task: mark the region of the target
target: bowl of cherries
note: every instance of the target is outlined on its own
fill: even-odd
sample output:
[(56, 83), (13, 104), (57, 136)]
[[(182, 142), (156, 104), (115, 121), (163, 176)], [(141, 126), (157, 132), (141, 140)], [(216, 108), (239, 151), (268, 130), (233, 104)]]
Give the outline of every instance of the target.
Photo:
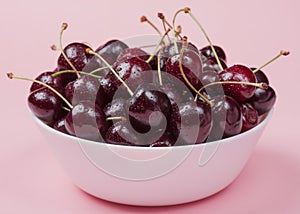
[[(33, 79), (16, 75), (11, 72), (6, 75), (11, 79), (18, 79), (32, 82), (27, 102), (30, 113), (72, 181), (81, 189), (92, 195), (105, 200), (130, 205), (156, 206), (180, 204), (202, 199), (218, 192), (232, 183), (244, 167), (272, 114), (276, 98), (276, 94), (266, 75), (261, 69), (281, 56), (289, 55), (288, 51), (283, 51), (260, 67), (249, 67), (241, 64), (227, 65), (227, 56), (222, 48), (212, 43), (204, 29), (189, 8), (184, 8), (176, 12), (171, 23), (167, 21), (162, 13), (157, 13), (163, 24), (163, 33), (143, 15), (140, 22), (149, 23), (158, 34), (152, 35), (144, 35), (126, 39), (110, 39), (94, 49), (86, 43), (73, 42), (63, 47), (62, 36), (68, 25), (63, 22), (60, 33), (60, 45), (50, 47), (59, 53), (56, 69), (43, 72)], [(176, 17), (182, 13), (189, 15), (202, 32), (209, 44), (200, 48), (188, 40), (188, 36), (182, 35), (181, 27), (175, 25)]]

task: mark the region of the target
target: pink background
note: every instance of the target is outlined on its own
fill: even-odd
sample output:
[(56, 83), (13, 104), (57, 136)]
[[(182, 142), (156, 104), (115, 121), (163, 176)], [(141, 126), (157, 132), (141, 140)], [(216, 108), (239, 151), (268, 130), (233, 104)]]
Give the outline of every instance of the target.
[[(162, 213), (166, 212), (179, 213), (269, 213), (278, 214), (287, 213), (292, 214), (300, 212), (300, 145), (298, 88), (300, 76), (300, 42), (299, 14), (300, 4), (297, 0), (263, 1), (259, 0), (247, 1), (234, 0), (222, 1), (213, 0), (207, 1), (188, 1), (164, 1), (160, 0), (144, 1), (89, 0), (85, 1), (39, 1), (29, 0), (25, 1), (11, 0), (1, 4), (0, 11), (0, 73), (1, 100), (0, 111), (1, 124), (0, 163), (0, 213), (140, 213)], [(64, 37), (65, 44), (72, 41), (86, 41), (95, 47), (112, 38), (126, 38), (134, 35), (154, 33), (146, 24), (139, 23), (140, 16), (145, 15), (159, 25), (161, 23), (156, 17), (157, 12), (164, 12), (169, 21), (176, 10), (185, 6), (190, 6), (194, 14), (199, 18), (214, 42), (224, 48), (228, 57), (228, 64), (241, 63), (251, 66), (259, 66), (283, 49), (291, 50), (291, 56), (281, 59), (264, 69), (268, 74), (271, 84), (277, 91), (278, 99), (273, 117), (247, 165), (235, 182), (223, 191), (211, 197), (197, 202), (178, 206), (155, 208), (132, 207), (107, 202), (90, 196), (76, 188), (65, 174), (27, 112), (26, 99), (29, 83), (20, 81), (9, 81), (4, 73), (9, 72), (33, 78), (42, 71), (52, 70), (55, 66), (58, 53), (49, 50), (50, 45), (58, 42), (58, 33), (62, 22), (68, 22), (70, 26)], [(197, 26), (186, 15), (181, 15), (177, 22), (182, 24), (183, 30), (195, 44), (200, 47), (207, 44)]]

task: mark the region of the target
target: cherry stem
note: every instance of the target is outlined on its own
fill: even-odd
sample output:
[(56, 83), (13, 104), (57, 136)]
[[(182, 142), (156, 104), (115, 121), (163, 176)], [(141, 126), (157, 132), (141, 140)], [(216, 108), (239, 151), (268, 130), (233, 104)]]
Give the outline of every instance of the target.
[(201, 94), (201, 91), (208, 87), (214, 86), (215, 85), (226, 84), (230, 84), (245, 85), (257, 87), (262, 89), (266, 89), (268, 88), (268, 84), (264, 83), (265, 82), (257, 83), (248, 82), (238, 81), (219, 81), (217, 82), (213, 82), (206, 85), (205, 85), (198, 90), (199, 93), (196, 94), (195, 100), (197, 100), (197, 97), (200, 92)]
[(80, 75), (78, 71), (75, 67), (70, 61), (67, 57), (65, 53), (64, 52), (63, 48), (62, 41), (63, 32), (67, 29), (68, 25), (67, 23), (63, 23), (61, 27), (60, 35), (59, 40), (60, 49), (61, 53), (62, 54), (64, 58), (70, 66), (75, 72), (78, 78), (80, 77)]
[(16, 76), (12, 73), (7, 73), (8, 78), (13, 79), (17, 79), (29, 81), (37, 83), (44, 86), (49, 89), (63, 100), (67, 105), (71, 110), (73, 107), (71, 103), (60, 93), (55, 89), (49, 85), (43, 82), (36, 80), (24, 77), (18, 76)]
[(107, 116), (106, 121), (115, 120), (119, 120), (126, 121), (126, 118), (123, 116), (116, 116), (114, 117), (108, 117)]
[(198, 26), (200, 28), (206, 39), (209, 43), (212, 50), (217, 61), (218, 65), (219, 66), (221, 70), (225, 70), (224, 69), (222, 65), (215, 49), (212, 42), (211, 41), (208, 36), (208, 35), (203, 27), (197, 19), (193, 14), (194, 13), (192, 13), (190, 8), (187, 7), (181, 10), (185, 11), (184, 12), (189, 14), (190, 16)]
[(140, 19), (141, 22), (144, 23), (142, 22), (147, 22), (159, 35), (163, 35), (162, 34), (158, 28), (149, 20), (148, 19), (146, 16), (142, 16)]
[(64, 110), (68, 111), (72, 111), (70, 109), (64, 106), (60, 107)]
[[(61, 70), (63, 71), (58, 71), (52, 74), (52, 75), (50, 76), (55, 77), (62, 74), (67, 73), (77, 73), (73, 70)], [(94, 77), (99, 79), (103, 77), (102, 76), (96, 75), (91, 72), (91, 73), (84, 72), (82, 71), (77, 71), (81, 74), (82, 74)], [(92, 72), (96, 72), (97, 70), (101, 70), (99, 69), (97, 69)]]
[(132, 91), (129, 87), (125, 82), (117, 73), (112, 67), (102, 56), (97, 53), (93, 51), (89, 48), (87, 48), (86, 51), (88, 54), (91, 54), (97, 57), (105, 63), (106, 65), (116, 77), (126, 88), (128, 92), (131, 95), (129, 96), (133, 96), (134, 93)]
[(177, 17), (178, 14), (182, 12), (185, 12), (185, 9), (181, 9), (179, 10), (174, 14), (172, 22), (172, 28), (174, 39), (174, 45), (176, 53), (179, 53), (177, 42), (177, 38), (176, 33), (177, 35), (175, 28), (175, 21)]
[(169, 33), (170, 29), (167, 29), (167, 30), (164, 34), (160, 39), (158, 43), (156, 45), (156, 47), (155, 47), (153, 52), (146, 61), (148, 63), (151, 61), (157, 52), (159, 47), (163, 42), (164, 39), (168, 33)]
[(254, 71), (253, 69), (253, 73), (255, 73), (268, 65), (279, 58), (279, 57), (284, 56), (290, 55), (289, 54), (290, 52), (289, 51), (281, 50), (280, 53), (270, 60), (258, 68), (257, 67)]
[[(165, 31), (167, 31), (167, 27), (166, 26), (167, 22), (163, 13), (159, 13), (157, 14), (160, 19), (161, 19), (164, 30)], [(171, 40), (168, 33), (167, 36), (169, 43), (171, 43)], [(172, 26), (169, 26), (169, 28), (172, 28)]]
[(206, 102), (211, 106), (212, 106), (212, 103), (202, 94), (192, 85), (186, 76), (184, 72), (182, 63), (183, 59), (183, 55), (185, 50), (187, 46), (187, 42), (186, 37), (184, 37), (184, 41), (183, 46), (180, 53), (179, 64), (180, 71), (182, 76), (184, 80), (190, 88)]

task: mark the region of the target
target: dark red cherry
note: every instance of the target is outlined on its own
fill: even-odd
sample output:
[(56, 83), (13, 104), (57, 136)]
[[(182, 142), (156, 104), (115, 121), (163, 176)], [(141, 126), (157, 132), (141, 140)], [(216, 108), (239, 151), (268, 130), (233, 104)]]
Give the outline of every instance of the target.
[(65, 127), (65, 117), (62, 117), (62, 118), (58, 120), (53, 124), (53, 128), (63, 133), (69, 134), (68, 133)]
[[(207, 57), (202, 60), (203, 66), (203, 72), (209, 71), (212, 70), (218, 72), (218, 73), (222, 71), (220, 67), (217, 62), (216, 58), (214, 57)], [(220, 58), (220, 60), (219, 58), (221, 64), (224, 70), (225, 69), (227, 68), (227, 66), (224, 60)]]
[[(256, 78), (252, 70), (245, 66), (241, 65), (234, 65), (232, 66), (227, 68), (218, 74), (221, 81), (225, 82), (230, 81), (236, 81), (240, 82), (257, 83)], [(244, 84), (223, 84), (224, 92), (227, 95), (231, 96), (239, 102), (242, 102), (252, 97), (255, 91), (256, 87)]]
[(216, 97), (211, 100), (212, 104), (212, 114), (213, 126), (210, 134), (208, 138), (209, 141), (213, 141), (232, 136), (236, 135), (240, 133), (242, 129), (242, 119), (241, 108), (238, 102), (233, 98), (229, 96), (225, 95), (226, 96), (220, 96)]
[(126, 48), (128, 49), (124, 49), (119, 55), (116, 61), (123, 61), (127, 59), (129, 59), (133, 57), (137, 57), (145, 61), (148, 59), (149, 55), (148, 53), (143, 50), (139, 48)]
[[(152, 70), (157, 71), (158, 69), (158, 55), (154, 55), (152, 59), (151, 59), (149, 63), (152, 69)], [(168, 58), (164, 56), (160, 56), (160, 69), (161, 71), (165, 71), (166, 69), (166, 62)], [(149, 56), (150, 58), (150, 55)]]
[(257, 88), (255, 91), (254, 95), (248, 100), (246, 101), (253, 105), (253, 107), (257, 110), (259, 115), (261, 115), (271, 110), (274, 105), (276, 101), (276, 94), (274, 90), (271, 86), (267, 86), (269, 87), (266, 89)]
[(112, 60), (112, 62), (116, 61), (117, 58), (122, 51), (128, 48), (128, 45), (127, 45), (123, 42), (119, 40), (115, 39), (111, 40), (110, 40), (103, 45), (102, 45), (94, 51), (100, 55), (106, 54), (104, 55), (108, 57)]
[[(206, 46), (200, 49), (200, 53), (206, 57), (214, 57), (215, 59), (215, 56), (209, 44), (208, 46)], [(214, 45), (213, 46), (219, 58), (223, 60), (225, 63), (226, 61), (226, 55), (224, 51), (220, 46)]]
[(65, 89), (65, 95), (68, 100), (72, 102), (73, 106), (80, 102), (84, 100), (88, 100), (92, 102), (97, 103), (101, 108), (105, 105), (103, 97), (105, 96), (104, 92), (100, 84), (100, 80), (96, 78), (88, 75), (84, 75), (82, 76), (76, 80), (69, 83), (68, 84)]
[(127, 116), (128, 113), (125, 112), (127, 112), (127, 108), (126, 103), (128, 101), (123, 98), (116, 98), (114, 99), (104, 107), (104, 111), (106, 116), (109, 117), (118, 117), (123, 116), (123, 117)]
[[(85, 67), (83, 69), (84, 72), (92, 72), (97, 75), (103, 76), (107, 75), (110, 71), (108, 68), (106, 63), (98, 57), (97, 56), (93, 56), (87, 63)], [(105, 54), (101, 54), (101, 57), (110, 65), (112, 65), (114, 62), (110, 57)], [(95, 70), (98, 70), (96, 73)]]
[(115, 123), (108, 129), (108, 130), (105, 137), (105, 142), (109, 144), (124, 145), (130, 146), (137, 145), (143, 145), (143, 143), (135, 134), (133, 130), (128, 121), (119, 121)]
[(118, 88), (114, 85), (113, 80), (115, 80), (111, 73), (107, 75), (99, 80), (101, 87), (104, 93), (104, 96), (102, 98), (104, 103), (109, 104), (107, 103), (111, 102)]
[(62, 108), (62, 102), (61, 98), (48, 88), (42, 87), (30, 93), (28, 97), (28, 105), (32, 112), (40, 119), (48, 123), (52, 123), (61, 117), (63, 109)]
[(65, 119), (65, 127), (68, 133), (72, 135), (76, 136), (80, 138), (96, 141), (103, 141), (105, 135), (109, 126), (109, 122), (106, 121), (106, 117), (104, 112), (102, 108), (101, 108), (96, 104), (92, 102), (88, 101), (83, 101), (75, 105), (71, 111), (67, 115)]
[[(152, 76), (151, 72), (147, 72), (147, 71), (151, 71), (151, 66), (143, 60), (137, 57), (133, 57), (122, 61), (117, 61), (114, 65), (113, 67), (121, 79), (123, 79), (129, 86), (132, 91), (136, 90), (137, 86), (141, 84), (147, 82), (151, 82), (152, 80)], [(116, 88), (120, 87), (122, 84), (111, 72), (109, 75), (113, 82)]]
[[(76, 70), (81, 71), (83, 70), (90, 58), (92, 58), (92, 55), (86, 53), (86, 49), (90, 47), (82, 43), (74, 42), (75, 43), (71, 43), (64, 48), (64, 50), (63, 50), (66, 56), (76, 69)], [(59, 70), (73, 70), (62, 54), (61, 53), (58, 59), (58, 66)]]
[(152, 127), (164, 129), (167, 124), (164, 124), (164, 119), (168, 120), (170, 115), (171, 105), (170, 101), (167, 95), (162, 91), (157, 90), (155, 85), (149, 84), (143, 84), (137, 89), (134, 94), (128, 101), (129, 110), (128, 111), (130, 123), (132, 124), (133, 128), (139, 132), (144, 133), (148, 132), (150, 129)]
[(171, 136), (171, 134), (163, 134), (159, 139), (151, 143), (150, 143), (149, 147), (169, 147), (175, 145), (175, 141), (174, 140)]
[[(175, 44), (177, 44), (178, 51), (177, 52), (176, 47), (174, 43), (172, 43), (163, 47), (161, 55), (168, 58), (177, 54), (179, 54), (182, 48), (183, 42), (179, 41)], [(189, 50), (192, 51), (199, 56), (199, 52), (198, 48), (193, 44), (194, 43), (188, 42), (188, 44), (185, 50)]]
[[(255, 75), (258, 83), (262, 82), (268, 84), (269, 86), (269, 81), (266, 75), (262, 70), (257, 70), (259, 71), (255, 72)], [(257, 68), (251, 68), (252, 71), (256, 69)]]
[(195, 144), (199, 144), (204, 142), (209, 134), (212, 126), (211, 109), (206, 103), (197, 101), (190, 101), (180, 105), (177, 107), (173, 105), (171, 118), (169, 123), (170, 130), (176, 139), (179, 135), (179, 139), (180, 144), (186, 145)]
[[(55, 77), (51, 76), (56, 72), (50, 71), (49, 71), (41, 73), (39, 76), (38, 75), (35, 79), (44, 83), (45, 83), (50, 86), (62, 92), (63, 86), (64, 81), (63, 80), (62, 76), (59, 75)], [(30, 92), (32, 92), (40, 88), (45, 87), (40, 84), (33, 82), (30, 88)]]
[(242, 131), (240, 132), (244, 132), (251, 129), (257, 125), (259, 120), (258, 119), (258, 113), (256, 109), (249, 103), (243, 103), (241, 104), (242, 122)]
[[(201, 88), (202, 85), (200, 79), (202, 72), (202, 63), (200, 58), (199, 55), (194, 52), (195, 51), (186, 50), (183, 54), (182, 61), (182, 65), (183, 71), (185, 75), (191, 84), (196, 88)], [(177, 78), (185, 83), (185, 81), (180, 70), (180, 54), (176, 54), (171, 57), (167, 60), (166, 67), (166, 71)]]

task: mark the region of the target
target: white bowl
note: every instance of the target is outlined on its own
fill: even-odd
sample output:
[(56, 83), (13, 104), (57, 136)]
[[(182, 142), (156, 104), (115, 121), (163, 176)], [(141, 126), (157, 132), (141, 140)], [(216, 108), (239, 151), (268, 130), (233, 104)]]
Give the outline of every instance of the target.
[(272, 114), (273, 110), (271, 110), (256, 127), (242, 134), (215, 142), (205, 144), (171, 147), (157, 147), (151, 148), (111, 145), (84, 140), (57, 131), (46, 125), (34, 116), (33, 117), (44, 136), (72, 181), (80, 188), (90, 194), (102, 199), (123, 204), (134, 205), (151, 206), (172, 205), (186, 203), (205, 198), (227, 187), (239, 174), (245, 165), (261, 135)]

